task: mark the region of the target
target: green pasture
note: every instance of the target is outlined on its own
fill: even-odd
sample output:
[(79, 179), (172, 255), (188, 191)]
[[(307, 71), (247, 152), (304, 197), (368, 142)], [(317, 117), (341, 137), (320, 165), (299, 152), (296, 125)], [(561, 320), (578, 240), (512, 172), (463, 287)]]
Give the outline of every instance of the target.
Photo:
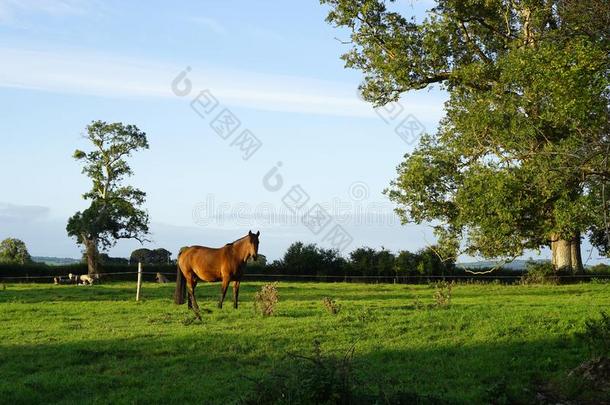
[[(456, 285), (453, 289), (450, 307), (438, 308), (433, 297), (435, 286), (411, 285), (279, 282), (280, 298), (275, 316), (263, 317), (253, 312), (253, 296), (262, 284), (243, 282), (238, 310), (232, 309), (229, 291), (224, 309), (217, 309), (218, 284), (198, 285), (199, 306), (210, 309), (199, 323), (186, 308), (172, 303), (173, 285), (144, 284), (142, 302), (135, 302), (135, 283), (115, 283), (86, 286), (35, 284), (7, 284), (0, 292), (0, 403), (235, 403), (252, 397), (252, 392), (277, 371), (298, 375), (309, 361), (295, 362), (300, 356), (311, 357), (317, 341), (324, 356), (342, 357), (355, 345), (350, 367), (356, 399), (360, 392), (383, 398), (414, 398), (421, 403), (534, 403), (539, 392), (556, 392), (583, 401), (600, 401), (600, 397), (567, 378), (567, 373), (589, 357), (588, 348), (578, 336), (586, 319), (598, 317), (602, 310), (610, 311), (610, 285), (593, 283), (555, 286)], [(327, 312), (321, 302), (324, 297), (332, 297), (341, 308), (335, 316)]]

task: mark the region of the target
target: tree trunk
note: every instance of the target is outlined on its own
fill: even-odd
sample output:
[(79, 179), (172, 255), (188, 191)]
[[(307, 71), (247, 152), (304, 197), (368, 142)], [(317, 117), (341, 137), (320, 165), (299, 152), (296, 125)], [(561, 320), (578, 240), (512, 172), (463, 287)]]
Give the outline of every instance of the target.
[(584, 268), (582, 262), (580, 241), (580, 233), (571, 239), (560, 239), (557, 235), (553, 235), (551, 239), (552, 260), (552, 264), (555, 271), (565, 271), (573, 273), (582, 272)]
[(97, 241), (94, 239), (89, 239), (82, 237), (85, 245), (85, 252), (87, 261), (88, 271), (88, 276), (93, 276), (98, 274), (98, 262), (99, 254), (97, 246)]
[(581, 238), (579, 232), (572, 241), (571, 246), (571, 254), (572, 268), (572, 272), (579, 274), (584, 274), (584, 267), (582, 262), (581, 247)]

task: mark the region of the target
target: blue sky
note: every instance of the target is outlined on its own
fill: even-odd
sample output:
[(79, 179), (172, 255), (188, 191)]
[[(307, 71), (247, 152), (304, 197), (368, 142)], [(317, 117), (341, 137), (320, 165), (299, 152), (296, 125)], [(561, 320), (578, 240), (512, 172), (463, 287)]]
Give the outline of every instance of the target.
[[(400, 122), (416, 122), (430, 132), (436, 129), (446, 95), (436, 89), (406, 95), (394, 111), (376, 111), (356, 97), (361, 72), (344, 69), (340, 56), (348, 47), (338, 41), (348, 39), (347, 33), (329, 26), (324, 20), (327, 10), (316, 1), (231, 1), (131, 2), (84, 0), (0, 0), (0, 107), (4, 113), (0, 125), (0, 176), (3, 192), (0, 196), (0, 238), (15, 236), (25, 240), (33, 255), (79, 256), (79, 248), (64, 234), (67, 217), (87, 205), (80, 197), (90, 185), (71, 156), (74, 149), (88, 146), (81, 136), (90, 120), (118, 121), (135, 124), (147, 133), (151, 147), (131, 160), (135, 175), (129, 182), (147, 192), (152, 231), (150, 247), (163, 246), (175, 252), (181, 246), (193, 244), (219, 245), (243, 235), (249, 229), (261, 229), (261, 252), (275, 259), (296, 239), (331, 246), (324, 237), (327, 229), (317, 235), (289, 214), (281, 199), (294, 185), (300, 185), (310, 198), (304, 209), (320, 204), (332, 217), (331, 227), (339, 223), (353, 239), (345, 252), (362, 245), (415, 250), (434, 241), (427, 226), (401, 226), (382, 190), (389, 184), (403, 155), (413, 149), (412, 139), (403, 140), (394, 130)], [(218, 100), (218, 109), (227, 108), (242, 122), (239, 131), (249, 129), (263, 145), (246, 161), (230, 139), (225, 141), (209, 127), (214, 116), (199, 117), (189, 103), (204, 89)], [(279, 173), (286, 182), (282, 190), (270, 193), (261, 180), (278, 162), (282, 163)], [(186, 67), (192, 90), (182, 98), (172, 92), (172, 82)], [(403, 11), (420, 18), (432, 2), (416, 1), (404, 3)], [(109, 253), (125, 257), (138, 243), (123, 240)]]

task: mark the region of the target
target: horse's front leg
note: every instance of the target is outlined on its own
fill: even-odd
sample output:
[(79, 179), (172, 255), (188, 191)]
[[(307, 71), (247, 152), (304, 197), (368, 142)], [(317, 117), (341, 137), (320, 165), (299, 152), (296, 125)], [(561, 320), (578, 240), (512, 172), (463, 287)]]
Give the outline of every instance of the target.
[(239, 293), (240, 281), (236, 280), (235, 281), (233, 287), (234, 304), (234, 308), (237, 309), (238, 307), (238, 297)]
[(228, 277), (225, 278), (223, 277), (221, 288), (221, 292), (220, 299), (218, 306), (220, 308), (222, 308), (222, 306), (228, 287), (230, 281)]

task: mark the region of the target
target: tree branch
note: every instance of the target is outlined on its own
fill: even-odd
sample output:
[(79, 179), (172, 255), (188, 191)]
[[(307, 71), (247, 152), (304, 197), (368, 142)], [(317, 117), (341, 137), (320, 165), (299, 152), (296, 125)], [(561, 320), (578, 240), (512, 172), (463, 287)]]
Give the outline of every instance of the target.
[(460, 25), (465, 35), (465, 37), (468, 43), (475, 52), (476, 53), (480, 56), (483, 61), (488, 64), (492, 63), (492, 60), (488, 57), (484, 53), (476, 43), (474, 42), (469, 34), (465, 24), (464, 25), (464, 21), (460, 21)]

